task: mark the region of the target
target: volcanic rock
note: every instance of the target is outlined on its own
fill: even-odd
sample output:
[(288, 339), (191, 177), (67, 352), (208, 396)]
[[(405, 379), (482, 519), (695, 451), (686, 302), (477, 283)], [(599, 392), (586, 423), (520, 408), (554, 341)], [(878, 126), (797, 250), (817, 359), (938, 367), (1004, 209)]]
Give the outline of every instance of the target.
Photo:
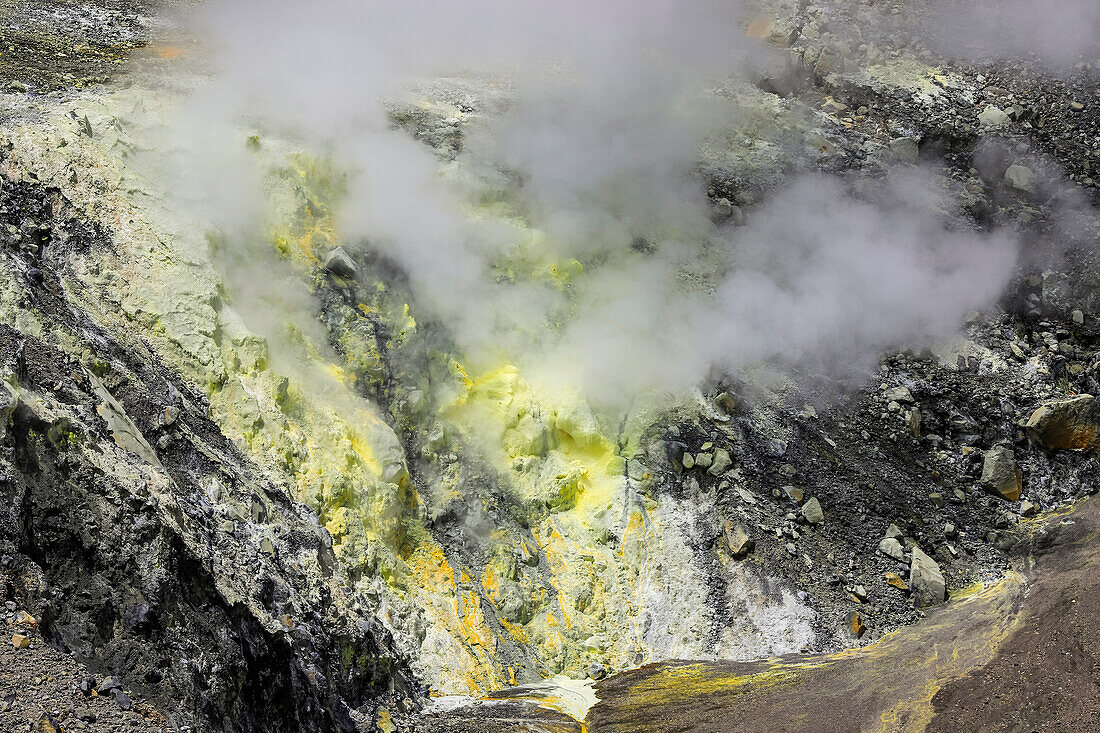
[(718, 476), (722, 474), (732, 465), (732, 460), (727, 450), (721, 448), (717, 448), (714, 453), (713, 460), (708, 471), (709, 475)]
[(1029, 193), (1035, 193), (1035, 173), (1029, 168), (1019, 164), (1014, 164), (1009, 166), (1005, 173), (1004, 178), (1006, 184), (1017, 190)]
[(1009, 124), (1011, 120), (1008, 114), (999, 108), (993, 105), (987, 105), (983, 111), (978, 116), (979, 123), (983, 127), (1000, 127)]
[(887, 402), (908, 403), (912, 403), (915, 401), (909, 389), (903, 386), (891, 388), (886, 390), (884, 397)]
[(725, 535), (731, 554), (736, 558), (742, 558), (753, 550), (754, 543), (747, 530), (742, 524), (733, 524), (727, 521), (725, 529)]
[(913, 547), (910, 571), (909, 585), (913, 593), (914, 602), (917, 607), (926, 607), (944, 602), (946, 595), (946, 585), (941, 571), (937, 563), (920, 549)]
[(809, 523), (815, 525), (821, 525), (824, 521), (824, 516), (822, 508), (818, 499), (814, 496), (802, 506), (801, 512), (804, 519)]
[(1047, 403), (1038, 408), (1031, 416), (1026, 425), (1029, 436), (1045, 448), (1052, 450), (1073, 450), (1094, 451), (1100, 448), (1100, 403), (1094, 396), (1083, 394), (1071, 399)]
[(900, 590), (905, 591), (909, 591), (909, 587), (899, 575), (895, 573), (886, 573), (884, 577), (887, 584)]
[(1009, 501), (1015, 501), (1019, 498), (1022, 488), (1022, 473), (1016, 464), (1014, 452), (1010, 448), (999, 446), (985, 452), (982, 474), (980, 481), (981, 486), (992, 493), (996, 494)]
[(322, 267), (327, 271), (335, 275), (349, 279), (353, 278), (358, 271), (358, 267), (354, 261), (346, 251), (341, 247), (337, 247), (326, 254), (322, 262)]
[(897, 560), (904, 560), (904, 552), (901, 544), (897, 539), (890, 537), (886, 537), (878, 544), (878, 550), (885, 555)]

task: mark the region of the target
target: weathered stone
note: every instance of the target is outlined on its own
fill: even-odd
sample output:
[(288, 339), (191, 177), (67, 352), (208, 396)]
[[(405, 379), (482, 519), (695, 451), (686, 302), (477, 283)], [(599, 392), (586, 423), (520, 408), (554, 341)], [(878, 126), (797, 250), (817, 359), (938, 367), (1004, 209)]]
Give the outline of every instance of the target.
[(322, 266), (324, 270), (338, 276), (349, 279), (354, 277), (358, 271), (358, 267), (354, 261), (346, 251), (341, 247), (337, 247), (326, 254), (322, 262)]
[(754, 17), (746, 29), (746, 34), (751, 38), (762, 40), (768, 38), (775, 25), (775, 19), (771, 16), (763, 13)]
[(744, 525), (739, 523), (735, 524), (727, 521), (725, 528), (725, 535), (728, 546), (731, 553), (735, 558), (741, 558), (751, 552), (754, 546), (754, 542)]
[(708, 468), (712, 465), (713, 459), (713, 455), (709, 453), (701, 452), (695, 456), (695, 466), (702, 468)]
[(97, 687), (97, 691), (99, 695), (107, 695), (112, 689), (121, 688), (121, 683), (118, 677), (113, 676), (109, 676), (102, 679)]
[(804, 491), (799, 487), (791, 485), (784, 485), (782, 489), (787, 498), (799, 504), (801, 504), (804, 500)]
[(733, 212), (734, 204), (728, 199), (723, 197), (716, 200), (712, 209), (712, 221), (720, 222), (730, 218)]
[(1085, 394), (1070, 399), (1044, 404), (1033, 413), (1026, 424), (1028, 434), (1045, 448), (1052, 450), (1075, 450), (1094, 451), (1100, 448), (1100, 402), (1093, 396)]
[(889, 145), (890, 149), (902, 160), (909, 163), (916, 163), (919, 152), (918, 143), (917, 139), (910, 137), (903, 137), (890, 140)]
[(884, 577), (886, 583), (891, 586), (903, 591), (909, 591), (909, 587), (899, 575), (891, 572), (892, 573), (886, 573)]
[(1035, 173), (1029, 168), (1019, 164), (1014, 164), (1009, 166), (1005, 173), (1004, 178), (1006, 184), (1017, 190), (1029, 193), (1034, 193), (1036, 189), (1035, 182)]
[(122, 689), (115, 689), (111, 691), (117, 705), (123, 710), (129, 710), (132, 705), (132, 700)]
[(987, 137), (980, 141), (974, 150), (971, 163), (981, 179), (990, 184), (1000, 183), (1008, 166), (1012, 163), (1015, 154), (1012, 148), (1002, 140), (992, 137)]
[(540, 556), (538, 550), (526, 541), (520, 542), (520, 552), (521, 560), (527, 567), (537, 567), (540, 562)]
[(937, 563), (917, 547), (913, 547), (910, 569), (909, 585), (912, 590), (915, 605), (919, 607), (925, 607), (941, 603), (946, 599), (946, 585), (941, 571)]
[(880, 552), (887, 556), (897, 560), (904, 560), (904, 552), (901, 544), (896, 538), (890, 537), (886, 537), (879, 542), (878, 549)]
[(887, 402), (908, 403), (912, 403), (915, 401), (909, 389), (903, 386), (887, 389), (884, 395)]
[(856, 638), (860, 638), (866, 632), (866, 625), (860, 613), (852, 611), (849, 615), (846, 622), (847, 630)]
[(979, 122), (982, 127), (999, 127), (1009, 124), (1011, 120), (1008, 114), (999, 108), (993, 105), (987, 105), (983, 111), (978, 116)]
[(718, 476), (724, 473), (732, 464), (732, 460), (727, 450), (718, 447), (714, 452), (713, 460), (707, 472), (711, 475)]
[(1038, 513), (1038, 506), (1030, 501), (1022, 501), (1020, 507), (1020, 514), (1025, 517), (1029, 517)]
[(902, 531), (896, 526), (898, 525), (892, 523), (888, 527), (885, 533), (885, 537), (889, 538), (900, 539), (902, 536)]
[(824, 516), (822, 508), (817, 498), (813, 497), (802, 506), (801, 512), (804, 519), (809, 523), (815, 525), (821, 525), (824, 521)]
[(34, 733), (61, 733), (63, 729), (58, 721), (51, 714), (43, 712), (40, 716), (32, 725), (30, 730)]
[(921, 428), (922, 420), (921, 413), (919, 409), (914, 408), (909, 410), (906, 417), (906, 424), (913, 437), (919, 438), (921, 434)]
[(996, 494), (1009, 501), (1014, 501), (1019, 498), (1022, 488), (1022, 474), (1016, 463), (1014, 453), (1010, 448), (999, 446), (985, 452), (980, 485), (988, 491)]
[(14, 634), (12, 638), (12, 645), (17, 649), (23, 649), (30, 646), (30, 639), (28, 636), (21, 634)]

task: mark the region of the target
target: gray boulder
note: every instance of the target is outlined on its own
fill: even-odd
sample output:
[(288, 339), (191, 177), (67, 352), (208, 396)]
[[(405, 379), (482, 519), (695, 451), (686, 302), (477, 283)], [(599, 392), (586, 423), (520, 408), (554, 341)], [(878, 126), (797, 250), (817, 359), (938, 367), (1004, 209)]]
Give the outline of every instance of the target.
[(879, 542), (878, 550), (887, 556), (897, 560), (904, 560), (904, 550), (898, 539), (891, 537), (886, 537)]
[(1014, 189), (1029, 193), (1034, 193), (1036, 189), (1035, 182), (1035, 173), (1029, 168), (1019, 164), (1013, 164), (1008, 167), (1004, 176), (1005, 183)]
[(887, 389), (884, 395), (886, 402), (906, 403), (910, 404), (915, 401), (909, 389), (903, 386), (900, 386)]
[(909, 163), (914, 163), (918, 160), (919, 152), (918, 139), (911, 137), (901, 137), (890, 140), (888, 144), (891, 150), (902, 160)]
[(809, 524), (816, 525), (824, 524), (824, 516), (822, 508), (818, 500), (815, 496), (805, 503), (801, 510), (802, 516)]
[(941, 571), (937, 563), (916, 546), (912, 552), (909, 583), (916, 607), (927, 607), (944, 602), (946, 598), (946, 585)]
[(1022, 488), (1022, 474), (1016, 463), (1013, 451), (1005, 446), (998, 446), (985, 452), (982, 475), (979, 483), (984, 489), (999, 496), (1008, 501), (1015, 501), (1019, 498)]
[(723, 474), (733, 463), (729, 454), (725, 449), (717, 448), (715, 450), (712, 462), (708, 471), (709, 474), (716, 476)]
[(979, 122), (982, 127), (1000, 127), (1008, 124), (1012, 121), (1007, 113), (994, 105), (987, 105), (983, 111), (978, 116)]

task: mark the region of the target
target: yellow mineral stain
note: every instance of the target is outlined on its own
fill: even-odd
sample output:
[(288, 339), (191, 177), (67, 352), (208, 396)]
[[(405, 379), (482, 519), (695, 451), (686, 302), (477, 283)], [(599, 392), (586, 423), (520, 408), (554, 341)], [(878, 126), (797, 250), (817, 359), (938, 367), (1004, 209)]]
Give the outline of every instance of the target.
[(759, 14), (750, 23), (746, 30), (748, 37), (761, 40), (767, 38), (771, 32), (774, 25), (774, 19), (766, 14)]
[(185, 53), (184, 49), (180, 46), (163, 43), (150, 44), (149, 49), (156, 57), (163, 59), (177, 59), (182, 57)]
[[(501, 617), (500, 623), (512, 636), (515, 640), (522, 644), (526, 645), (530, 643), (530, 638), (523, 628), (506, 620)], [(512, 669), (512, 684), (515, 684), (514, 671)]]

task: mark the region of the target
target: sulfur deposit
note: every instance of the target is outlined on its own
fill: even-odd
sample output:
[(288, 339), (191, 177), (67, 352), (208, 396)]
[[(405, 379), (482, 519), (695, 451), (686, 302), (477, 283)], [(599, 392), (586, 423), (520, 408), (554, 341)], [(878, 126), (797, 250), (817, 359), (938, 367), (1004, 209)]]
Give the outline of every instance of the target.
[(0, 567), (15, 676), (59, 651), (71, 678), (47, 708), (12, 682), (0, 725), (105, 729), (114, 716), (151, 730), (503, 730), (513, 724), (562, 729), (660, 730), (656, 707), (710, 730), (723, 715), (695, 708), (700, 693), (733, 707), (744, 690), (772, 706), (777, 688), (839, 706), (853, 695), (828, 670), (858, 681), (871, 664), (911, 662), (895, 688), (871, 686), (864, 713), (934, 727), (957, 698), (934, 697), (1018, 642), (1028, 584), (1043, 546), (1092, 559), (1058, 513), (1095, 491), (1100, 361), (1095, 167), (1100, 164), (1096, 46), (1070, 33), (1037, 59), (978, 34), (964, 49), (941, 21), (944, 3), (650, 3), (626, 19), (621, 2), (558, 13), (479, 1), (486, 23), (467, 35), (446, 33), (459, 10), (375, 9), (325, 1), (303, 22), (297, 3), (276, 2), (262, 20), (243, 5), (17, 1), (0, 3), (0, 488)]

